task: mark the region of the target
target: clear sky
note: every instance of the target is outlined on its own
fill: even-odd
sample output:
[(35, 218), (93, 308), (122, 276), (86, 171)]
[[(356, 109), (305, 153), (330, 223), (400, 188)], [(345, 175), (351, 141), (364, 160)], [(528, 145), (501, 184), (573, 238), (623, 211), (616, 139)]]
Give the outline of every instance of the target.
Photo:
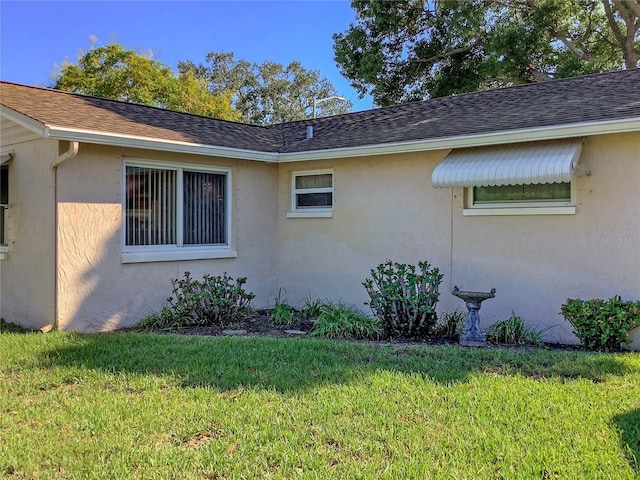
[(359, 100), (355, 91), (341, 75), (333, 59), (333, 34), (344, 32), (356, 18), (348, 0), (300, 0), (278, 1), (274, 0), (144, 1), (24, 1), (0, 0), (0, 76), (2, 80), (37, 86), (50, 86), (54, 81), (54, 74), (64, 60), (75, 62), (80, 54), (90, 48), (90, 37), (97, 37), (99, 46), (114, 41), (137, 51), (152, 51), (155, 59), (174, 68), (180, 60), (192, 60), (197, 63), (204, 62), (207, 53), (213, 51), (233, 52), (236, 57), (259, 63), (269, 60), (285, 64), (297, 59), (305, 68), (318, 71), (329, 79), (341, 95), (354, 103), (353, 112), (373, 107), (371, 97)]

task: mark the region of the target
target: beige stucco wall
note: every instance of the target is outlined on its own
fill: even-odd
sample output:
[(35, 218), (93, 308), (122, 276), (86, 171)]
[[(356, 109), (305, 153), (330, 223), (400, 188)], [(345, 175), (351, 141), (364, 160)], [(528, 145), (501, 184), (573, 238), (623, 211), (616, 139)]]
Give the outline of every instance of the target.
[[(449, 293), (454, 284), (468, 290), (498, 289), (496, 298), (485, 302), (480, 312), (482, 328), (515, 312), (536, 328), (550, 327), (545, 338), (550, 341), (575, 342), (570, 325), (557, 313), (567, 297), (606, 298), (619, 294), (625, 299), (640, 300), (640, 133), (586, 137), (575, 183), (577, 207), (576, 215), (493, 216), (463, 217), (464, 189), (436, 189), (431, 184), (431, 171), (448, 152), (443, 151), (280, 165), (279, 203), (280, 241), (279, 279), (293, 305), (307, 297), (343, 299), (365, 309), (366, 294), (361, 284), (371, 268), (387, 258), (402, 262), (416, 262), (422, 258), (439, 267), (444, 276), (439, 312), (464, 309), (464, 304)], [(291, 171), (332, 167), (335, 171), (335, 210), (333, 218), (302, 219), (285, 217), (290, 205)]]
[[(60, 166), (58, 176), (59, 251), (58, 324), (61, 329), (98, 331), (130, 326), (149, 313), (160, 309), (171, 292), (171, 279), (181, 277), (187, 270), (197, 279), (206, 273), (217, 275), (226, 272), (234, 277), (248, 276), (247, 289), (256, 293), (255, 305), (266, 304), (273, 291), (275, 267), (277, 202), (275, 192), (277, 188), (277, 166), (263, 163), (124, 149), (82, 144), (78, 156)], [(137, 263), (122, 263), (121, 218), (123, 157), (211, 165), (231, 168), (233, 217), (232, 246), (238, 253), (238, 258)]]
[(54, 173), (50, 165), (58, 153), (58, 142), (53, 140), (39, 140), (13, 144), (4, 143), (7, 139), (3, 139), (2, 151), (12, 151), (15, 156), (9, 165), (9, 227), (8, 252), (6, 260), (0, 260), (0, 316), (7, 321), (21, 324), (30, 328), (40, 328), (54, 321), (54, 218), (55, 212)]

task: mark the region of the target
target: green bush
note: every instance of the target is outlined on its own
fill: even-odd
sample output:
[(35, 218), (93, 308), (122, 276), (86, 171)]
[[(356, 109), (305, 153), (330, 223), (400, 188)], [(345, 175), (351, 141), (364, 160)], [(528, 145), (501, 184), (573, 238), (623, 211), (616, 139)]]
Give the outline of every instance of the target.
[(442, 280), (442, 276), (437, 268), (431, 268), (428, 262), (419, 262), (417, 270), (415, 266), (397, 263), (388, 260), (371, 270), (371, 277), (362, 282), (370, 298), (368, 304), (374, 313), (382, 322), (385, 333), (391, 337), (411, 338), (429, 336), (435, 327), (437, 316), (435, 309), (439, 296), (438, 287)]
[(511, 317), (506, 320), (496, 322), (489, 326), (485, 334), (487, 342), (495, 344), (503, 344), (510, 345), (527, 344), (540, 346), (545, 345), (541, 338), (542, 333), (528, 327), (522, 318), (512, 313)]
[(319, 305), (319, 312), (310, 335), (331, 338), (358, 339), (377, 339), (382, 331), (382, 327), (380, 321), (376, 318), (370, 318), (360, 311), (354, 306), (348, 306), (341, 302), (336, 303), (329, 302)]
[(310, 320), (315, 320), (319, 316), (321, 312), (321, 308), (324, 304), (322, 300), (316, 299), (307, 298), (304, 302), (301, 312), (302, 316)]
[(467, 317), (467, 313), (457, 310), (456, 311), (443, 313), (438, 319), (434, 331), (434, 336), (437, 337), (453, 340), (459, 340), (461, 334), (466, 323)]
[(287, 304), (286, 299), (282, 297), (283, 288), (281, 288), (278, 293), (278, 295), (275, 300), (275, 306), (270, 312), (270, 318), (273, 323), (277, 325), (289, 325), (293, 322), (294, 318), (293, 313), (293, 309)]
[(160, 312), (149, 315), (138, 324), (139, 328), (148, 329), (167, 328), (187, 326), (210, 326), (214, 325), (223, 327), (241, 320), (251, 311), (250, 304), (255, 295), (244, 290), (243, 286), (246, 282), (246, 278), (242, 277), (235, 280), (225, 273), (221, 276), (204, 275), (201, 282), (190, 277), (190, 272), (185, 272), (183, 279), (172, 279), (173, 289), (173, 296), (167, 299), (169, 305), (163, 308)]
[(630, 343), (629, 332), (640, 324), (640, 301), (623, 301), (617, 296), (608, 300), (594, 299), (590, 300), (568, 299), (561, 307), (561, 313), (567, 321), (571, 323), (574, 329), (573, 333), (577, 336), (583, 346), (589, 349), (611, 351), (620, 350), (622, 343)]

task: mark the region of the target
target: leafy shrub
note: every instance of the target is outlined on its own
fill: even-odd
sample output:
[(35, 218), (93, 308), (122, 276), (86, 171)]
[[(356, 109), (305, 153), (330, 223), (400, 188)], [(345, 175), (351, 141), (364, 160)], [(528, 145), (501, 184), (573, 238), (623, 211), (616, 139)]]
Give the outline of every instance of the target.
[(489, 326), (486, 332), (486, 338), (489, 343), (498, 344), (505, 344), (509, 345), (526, 344), (541, 346), (545, 344), (542, 340), (542, 333), (528, 327), (522, 318), (512, 313), (511, 317), (507, 320), (499, 321)]
[(640, 301), (623, 301), (617, 296), (607, 300), (594, 299), (590, 300), (568, 299), (561, 307), (560, 313), (571, 323), (574, 329), (573, 333), (578, 337), (582, 345), (589, 349), (613, 351), (620, 350), (622, 343), (630, 343), (629, 332), (640, 324)]
[(433, 330), (437, 320), (435, 308), (439, 296), (438, 287), (442, 280), (442, 276), (437, 268), (431, 268), (428, 262), (419, 262), (417, 272), (415, 266), (397, 263), (388, 260), (371, 270), (371, 277), (362, 282), (370, 298), (368, 304), (374, 313), (382, 322), (385, 333), (391, 337), (399, 337), (408, 338), (428, 336)]
[(434, 336), (454, 340), (458, 340), (465, 326), (467, 318), (467, 313), (457, 310), (444, 313), (439, 317), (435, 327)]
[(293, 313), (293, 309), (287, 304), (286, 299), (282, 297), (283, 288), (281, 288), (278, 293), (278, 295), (275, 300), (275, 306), (270, 312), (270, 317), (271, 321), (277, 325), (289, 325), (294, 321)]
[(323, 306), (323, 302), (319, 299), (313, 300), (309, 298), (304, 300), (304, 304), (301, 310), (301, 314), (306, 318), (310, 320), (315, 320), (320, 315), (321, 311), (321, 307)]
[(336, 303), (329, 302), (319, 305), (319, 314), (309, 335), (331, 338), (358, 339), (373, 339), (378, 338), (383, 329), (379, 319), (368, 317), (354, 306), (348, 306), (341, 302)]
[(215, 325), (223, 327), (241, 320), (251, 311), (250, 304), (255, 295), (244, 290), (243, 286), (246, 282), (246, 278), (242, 277), (235, 280), (225, 273), (221, 276), (204, 275), (202, 281), (192, 279), (189, 272), (185, 272), (183, 279), (172, 279), (173, 289), (173, 296), (167, 299), (169, 305), (163, 308), (160, 312), (150, 315), (141, 321), (138, 326), (145, 329), (164, 328), (187, 326), (208, 326)]

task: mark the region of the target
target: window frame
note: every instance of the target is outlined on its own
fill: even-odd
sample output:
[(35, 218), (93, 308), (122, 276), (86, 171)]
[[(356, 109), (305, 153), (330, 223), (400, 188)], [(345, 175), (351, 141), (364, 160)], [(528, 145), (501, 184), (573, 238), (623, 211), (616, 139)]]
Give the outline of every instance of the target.
[[(316, 170), (305, 170), (293, 171), (291, 175), (291, 184), (290, 210), (287, 214), (287, 218), (332, 218), (335, 204), (335, 177), (333, 169), (318, 169)], [(332, 193), (331, 206), (313, 207), (297, 208), (297, 195), (306, 193)], [(296, 189), (296, 177), (319, 175), (331, 175), (331, 187), (308, 188)]]
[(465, 207), (462, 214), (466, 216), (531, 215), (554, 215), (556, 214), (567, 215), (576, 213), (576, 194), (575, 183), (572, 178), (570, 182), (570, 198), (567, 200), (556, 200), (524, 201), (520, 202), (516, 201), (503, 201), (476, 203), (474, 196), (474, 186), (464, 187), (465, 193)]
[[(232, 190), (232, 168), (167, 161), (159, 161), (137, 158), (125, 157), (122, 164), (122, 210), (121, 227), (122, 263), (193, 260), (237, 257), (237, 252), (232, 249), (232, 227), (233, 223)], [(127, 192), (127, 167), (135, 167), (170, 170), (176, 171), (176, 243), (167, 245), (127, 245), (127, 212), (126, 208)], [(184, 218), (184, 171), (199, 173), (220, 174), (225, 175), (225, 217), (226, 223), (225, 228), (226, 244), (193, 245), (184, 244), (183, 238)]]
[(7, 257), (9, 249), (8, 244), (8, 234), (9, 212), (9, 206), (10, 208), (9, 199), (9, 181), (8, 183), (9, 175), (9, 167), (8, 162), (4, 164), (0, 164), (0, 170), (6, 170), (7, 184), (5, 187), (7, 192), (7, 203), (0, 203), (0, 215), (3, 215), (2, 222), (3, 230), (0, 234), (0, 240), (4, 240), (5, 243), (0, 243), (0, 260), (5, 260)]

